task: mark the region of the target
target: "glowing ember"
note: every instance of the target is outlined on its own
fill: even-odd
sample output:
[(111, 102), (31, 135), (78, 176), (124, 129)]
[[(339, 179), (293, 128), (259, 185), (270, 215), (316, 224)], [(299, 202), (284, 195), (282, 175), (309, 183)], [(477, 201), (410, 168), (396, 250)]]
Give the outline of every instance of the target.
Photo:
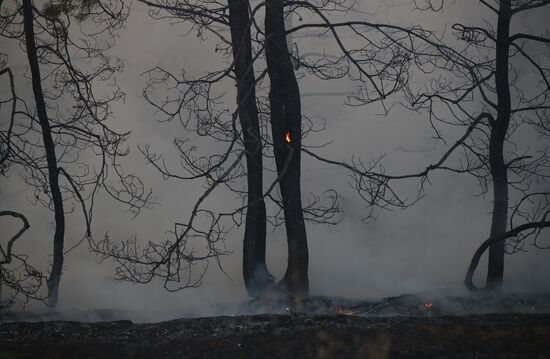
[(432, 303), (425, 303), (424, 305), (426, 309), (428, 309), (432, 308), (433, 304), (432, 306)]
[(354, 313), (350, 310), (344, 310), (343, 308), (339, 308), (337, 312), (337, 316), (352, 316), (353, 314)]
[(289, 133), (288, 131), (285, 135), (285, 140), (287, 143), (291, 143), (290, 131)]

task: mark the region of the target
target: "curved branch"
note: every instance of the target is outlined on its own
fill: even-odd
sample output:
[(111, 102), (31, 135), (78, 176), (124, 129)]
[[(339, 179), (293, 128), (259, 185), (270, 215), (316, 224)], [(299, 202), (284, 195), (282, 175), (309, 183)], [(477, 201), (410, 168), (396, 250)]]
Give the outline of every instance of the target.
[(527, 223), (519, 226), (496, 237), (493, 237), (486, 240), (480, 245), (474, 254), (472, 258), (465, 277), (464, 283), (468, 290), (472, 291), (479, 290), (473, 283), (473, 276), (478, 265), (481, 257), (488, 248), (492, 245), (501, 241), (503, 241), (509, 238), (514, 237), (523, 232), (530, 229), (539, 229), (550, 227), (550, 221), (543, 220), (538, 222)]
[(23, 224), (22, 228), (10, 239), (7, 245), (6, 252), (0, 246), (0, 250), (4, 258), (0, 260), (0, 265), (7, 264), (11, 263), (12, 257), (12, 248), (16, 240), (26, 231), (31, 227), (26, 217), (22, 214), (18, 212), (12, 211), (0, 211), (0, 217), (5, 216), (11, 216), (17, 218), (21, 220)]

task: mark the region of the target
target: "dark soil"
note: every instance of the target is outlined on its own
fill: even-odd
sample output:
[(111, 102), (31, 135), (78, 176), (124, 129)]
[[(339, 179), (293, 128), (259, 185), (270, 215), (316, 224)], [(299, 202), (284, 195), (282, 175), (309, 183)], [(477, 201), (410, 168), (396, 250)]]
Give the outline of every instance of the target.
[[(266, 314), (180, 319), (166, 322), (137, 324), (127, 321), (96, 322), (92, 323), (68, 321), (25, 322), (0, 322), (0, 358), (244, 358), (550, 358), (550, 314), (538, 313), (502, 313), (450, 316), (437, 312), (436, 304), (427, 303), (407, 308), (416, 316), (404, 316), (406, 303), (417, 303), (409, 298), (399, 297), (377, 303), (355, 304), (355, 313), (351, 315), (352, 309), (341, 307), (339, 312), (327, 314), (304, 314), (290, 309), (287, 314)], [(360, 309), (384, 307), (387, 312), (394, 302), (399, 310), (391, 316), (371, 316), (361, 313)], [(329, 302), (326, 311), (333, 310), (334, 302)]]

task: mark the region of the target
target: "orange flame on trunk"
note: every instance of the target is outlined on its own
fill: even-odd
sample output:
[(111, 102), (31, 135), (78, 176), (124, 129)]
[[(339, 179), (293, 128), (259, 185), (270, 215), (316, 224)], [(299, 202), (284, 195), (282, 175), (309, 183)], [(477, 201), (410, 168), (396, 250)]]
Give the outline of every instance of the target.
[(432, 308), (433, 304), (431, 303), (425, 303), (424, 305), (426, 309), (428, 309)]
[(346, 310), (342, 308), (339, 308), (337, 312), (337, 316), (352, 316), (353, 314), (354, 313), (350, 310)]
[(285, 141), (290, 144), (291, 142), (290, 132), (286, 132), (285, 137)]

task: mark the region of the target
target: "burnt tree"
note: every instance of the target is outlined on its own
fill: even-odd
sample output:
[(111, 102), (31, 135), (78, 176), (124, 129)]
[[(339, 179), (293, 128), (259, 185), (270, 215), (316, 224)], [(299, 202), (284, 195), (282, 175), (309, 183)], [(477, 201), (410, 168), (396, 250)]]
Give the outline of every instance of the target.
[(280, 179), (280, 187), (283, 207), (288, 248), (288, 264), (283, 280), (293, 293), (299, 296), (307, 295), (309, 289), (308, 270), (308, 248), (305, 224), (303, 217), (300, 174), (301, 166), (302, 120), (301, 112), (300, 93), (286, 39), (283, 0), (266, 0), (265, 7), (265, 46), (267, 66), (270, 82), (269, 102), (270, 107), (273, 148), (277, 169)]
[[(410, 27), (388, 24), (375, 24), (364, 21), (348, 21), (336, 24), (326, 21), (322, 26), (332, 31), (339, 27), (355, 29), (358, 34), (365, 27), (378, 29), (396, 42), (400, 41), (399, 55), (405, 57), (404, 63), (408, 64), (407, 81), (403, 87), (406, 107), (426, 117), (433, 130), (434, 138), (446, 148), (440, 157), (417, 172), (405, 174), (387, 174), (384, 169), (384, 156), (367, 162), (358, 159), (348, 162), (325, 158), (307, 149), (303, 150), (309, 155), (326, 163), (346, 168), (355, 179), (352, 184), (371, 209), (375, 207), (386, 208), (409, 206), (422, 197), (430, 177), (437, 171), (471, 175), (480, 185), (482, 194), (492, 191), (491, 227), (489, 237), (477, 250), (469, 268), (465, 282), (468, 288), (473, 289), (472, 277), (481, 255), (489, 248), (489, 259), (485, 289), (499, 291), (503, 284), (505, 253), (514, 253), (523, 249), (527, 239), (531, 238), (535, 247), (548, 248), (540, 239), (547, 222), (549, 205), (548, 181), (550, 177), (547, 141), (549, 137), (548, 114), (550, 110), (550, 84), (548, 55), (550, 46), (549, 29), (543, 26), (533, 30), (520, 25), (520, 17), (536, 17), (536, 12), (548, 8), (550, 3), (543, 0), (524, 1), (504, 0), (494, 2), (480, 1), (478, 6), (491, 18), (478, 27), (459, 22), (452, 25), (452, 32), (416, 26)], [(419, 191), (411, 200), (393, 189), (396, 181), (419, 179)], [(417, 9), (437, 13), (450, 4), (421, 1), (415, 3)], [(371, 104), (373, 99), (361, 91), (354, 99), (354, 105)], [(443, 134), (450, 128), (463, 128), (455, 140), (449, 142), (449, 136)], [(316, 26), (304, 23), (303, 27)]]
[[(490, 237), (496, 237), (502, 235), (506, 230), (506, 225), (508, 217), (508, 205), (509, 201), (507, 168), (504, 158), (504, 145), (510, 122), (511, 114), (511, 101), (509, 77), (509, 49), (510, 23), (512, 14), (511, 9), (511, 0), (504, 0), (499, 2), (497, 31), (495, 55), (495, 81), (497, 101), (496, 117), (491, 128), (489, 143), (489, 163), (493, 186), (493, 204)], [(503, 240), (490, 246), (489, 253), (489, 258), (486, 287), (489, 289), (502, 287), (504, 269), (504, 258), (505, 250)]]
[[(522, 233), (516, 228), (535, 228), (530, 237), (537, 239), (548, 210), (547, 188), (549, 156), (545, 139), (549, 135), (543, 131), (536, 131), (550, 109), (548, 98), (550, 92), (547, 54), (550, 41), (546, 27), (546, 35), (528, 34), (518, 25), (512, 26), (512, 21), (520, 15), (534, 16), (534, 11), (548, 9), (549, 1), (525, 1), (503, 0), (493, 4), (481, 0), (482, 5), (491, 14), (494, 20), (482, 26), (474, 26), (458, 23), (453, 25), (458, 43), (448, 46), (454, 48), (455, 52), (441, 52), (443, 59), (453, 64), (456, 70), (467, 80), (458, 85), (439, 84), (438, 91), (415, 98), (412, 106), (425, 107), (431, 115), (436, 112), (434, 103), (445, 103), (460, 113), (453, 116), (458, 123), (478, 111), (470, 102), (478, 102), (487, 117), (465, 141), (464, 150), (468, 164), (461, 167), (460, 171), (472, 174), (479, 180), (484, 191), (492, 186), (492, 200), (490, 240), (483, 243), (480, 248), (489, 248), (486, 289), (500, 291), (503, 285), (506, 239), (512, 237), (511, 233)], [(509, 253), (520, 250), (526, 236), (508, 242)], [(474, 287), (471, 282), (466, 281), (468, 288)], [(522, 140), (522, 136), (529, 136), (529, 141)]]
[[(139, 283), (148, 283), (160, 277), (166, 289), (172, 291), (199, 286), (211, 260), (221, 266), (219, 258), (227, 253), (224, 242), (235, 227), (244, 225), (243, 276), (249, 295), (256, 296), (283, 293), (298, 300), (309, 291), (306, 222), (317, 224), (337, 224), (341, 218), (336, 191), (329, 189), (321, 196), (315, 194), (303, 195), (301, 187), (301, 154), (308, 151), (303, 140), (310, 134), (323, 130), (323, 125), (315, 123), (303, 113), (297, 78), (315, 78), (328, 81), (344, 79), (353, 81), (360, 94), (369, 96), (371, 102), (381, 101), (404, 86), (409, 60), (399, 48), (408, 40), (390, 36), (387, 32), (402, 31), (367, 23), (361, 24), (367, 31), (359, 32), (350, 23), (337, 19), (342, 14), (352, 14), (354, 3), (344, 1), (298, 2), (269, 1), (256, 3), (242, 0), (197, 2), (154, 1), (141, 0), (155, 19), (172, 19), (214, 48), (220, 63), (197, 76), (178, 69), (157, 66), (145, 73), (144, 97), (155, 109), (159, 120), (179, 122), (185, 130), (173, 140), (182, 168), (176, 170), (171, 166), (166, 153), (156, 153), (149, 144), (139, 147), (149, 163), (166, 179), (204, 182), (205, 189), (193, 205), (186, 221), (175, 221), (170, 238), (162, 241), (133, 239), (119, 244), (108, 238), (95, 244), (96, 252), (119, 263), (117, 274), (121, 279)], [(266, 265), (266, 227), (277, 228), (284, 226), (288, 247), (288, 261), (284, 277), (276, 284)], [(301, 33), (332, 39), (325, 53), (315, 51), (300, 56), (300, 46), (287, 36)], [(223, 188), (239, 196), (241, 203), (221, 209), (210, 206), (207, 201)], [(300, 24), (291, 28), (285, 28), (285, 15), (300, 18)], [(224, 96), (234, 84), (237, 90), (235, 107)], [(242, 178), (247, 178), (243, 189), (235, 182)], [(273, 178), (264, 184), (264, 175), (271, 172)], [(274, 161), (275, 171), (268, 165)], [(351, 33), (355, 38), (346, 40)]]
[[(11, 217), (19, 220), (22, 225), (16, 233), (7, 240), (5, 247), (0, 244), (0, 310), (12, 307), (16, 303), (25, 304), (30, 300), (44, 300), (40, 293), (40, 289), (45, 278), (37, 269), (30, 265), (27, 255), (17, 253), (14, 249), (17, 242), (21, 237), (30, 227), (28, 219), (21, 213), (9, 210), (0, 210), (0, 217)], [(7, 62), (7, 58), (6, 54), (0, 54), (0, 76), (7, 75), (9, 82), (9, 95), (7, 99), (0, 99), (0, 106), (5, 103), (11, 103), (9, 111), (8, 122), (7, 128), (0, 131), (0, 176), (6, 176), (8, 170), (14, 155), (12, 151), (12, 133), (14, 129), (16, 113), (18, 105), (18, 98), (15, 87), (15, 81), (13, 72), (11, 68), (6, 66)]]
[[(549, 161), (547, 141), (549, 134), (545, 126), (549, 109), (550, 81), (547, 58), (550, 41), (547, 27), (535, 29), (541, 34), (523, 32), (531, 30), (512, 20), (537, 15), (533, 13), (548, 8), (549, 1), (526, 1), (502, 0), (494, 2), (480, 1), (479, 5), (490, 19), (478, 26), (458, 22), (452, 25), (452, 36), (421, 36), (424, 45), (411, 53), (417, 61), (421, 74), (435, 73), (428, 89), (409, 86), (407, 94), (410, 105), (414, 110), (426, 111), (437, 138), (444, 141), (440, 126), (453, 125), (467, 128), (465, 133), (453, 147), (453, 153), (434, 165), (428, 167), (426, 173), (439, 170), (470, 174), (480, 183), (482, 193), (492, 192), (491, 222), (489, 239), (483, 243), (474, 257), (478, 257), (468, 271), (466, 283), (468, 288), (475, 288), (471, 280), (480, 254), (489, 249), (485, 289), (500, 291), (503, 285), (505, 253), (521, 250), (526, 238), (533, 238), (535, 247), (548, 212), (548, 165)], [(439, 8), (427, 7), (426, 11), (441, 11), (443, 4)]]
[(50, 122), (48, 118), (42, 85), (36, 46), (34, 28), (34, 12), (31, 0), (23, 0), (23, 16), (25, 36), (25, 42), (28, 61), (31, 72), (33, 93), (36, 104), (37, 115), (41, 130), (42, 137), (47, 164), (48, 181), (54, 210), (55, 224), (55, 231), (53, 241), (53, 257), (52, 266), (48, 280), (48, 296), (50, 305), (55, 306), (58, 300), (58, 294), (63, 265), (65, 226), (65, 214), (63, 200), (60, 188), (59, 179), (59, 174), (55, 144), (52, 136)]
[[(120, 70), (120, 63), (105, 56), (103, 52), (112, 46), (115, 30), (121, 27), (125, 18), (124, 7), (114, 2), (80, 2), (62, 1), (49, 3), (38, 9), (32, 0), (21, 0), (4, 7), (0, 19), (2, 25), (1, 36), (7, 41), (18, 41), (26, 54), (30, 75), (32, 95), (14, 97), (11, 122), (7, 131), (2, 130), (2, 137), (9, 140), (5, 153), (9, 161), (9, 167), (20, 172), (25, 183), (34, 190), (34, 204), (40, 204), (54, 212), (53, 257), (47, 282), (48, 294), (47, 299), (50, 306), (57, 305), (65, 254), (69, 250), (91, 238), (94, 197), (101, 190), (127, 206), (136, 214), (149, 203), (149, 195), (138, 178), (124, 172), (119, 162), (128, 152), (124, 145), (129, 133), (119, 133), (111, 129), (108, 122), (112, 114), (110, 104), (121, 99), (123, 94), (112, 80), (115, 73)], [(77, 206), (83, 217), (84, 235), (67, 249), (65, 234), (67, 229), (66, 214), (73, 211), (73, 206)], [(103, 94), (97, 89), (99, 83), (113, 86)], [(26, 81), (21, 75), (14, 83)], [(80, 62), (87, 58), (86, 67)]]
[(238, 114), (243, 138), (243, 145), (246, 153), (247, 201), (247, 206), (243, 244), (243, 275), (246, 288), (251, 296), (257, 296), (271, 284), (272, 280), (266, 265), (266, 210), (263, 192), (263, 148), (255, 89), (256, 84), (253, 61), (249, 9), (249, 1), (235, 0), (228, 0), (229, 21), (231, 33), (231, 42), (234, 64), (235, 80), (237, 84), (237, 102), (239, 106)]

